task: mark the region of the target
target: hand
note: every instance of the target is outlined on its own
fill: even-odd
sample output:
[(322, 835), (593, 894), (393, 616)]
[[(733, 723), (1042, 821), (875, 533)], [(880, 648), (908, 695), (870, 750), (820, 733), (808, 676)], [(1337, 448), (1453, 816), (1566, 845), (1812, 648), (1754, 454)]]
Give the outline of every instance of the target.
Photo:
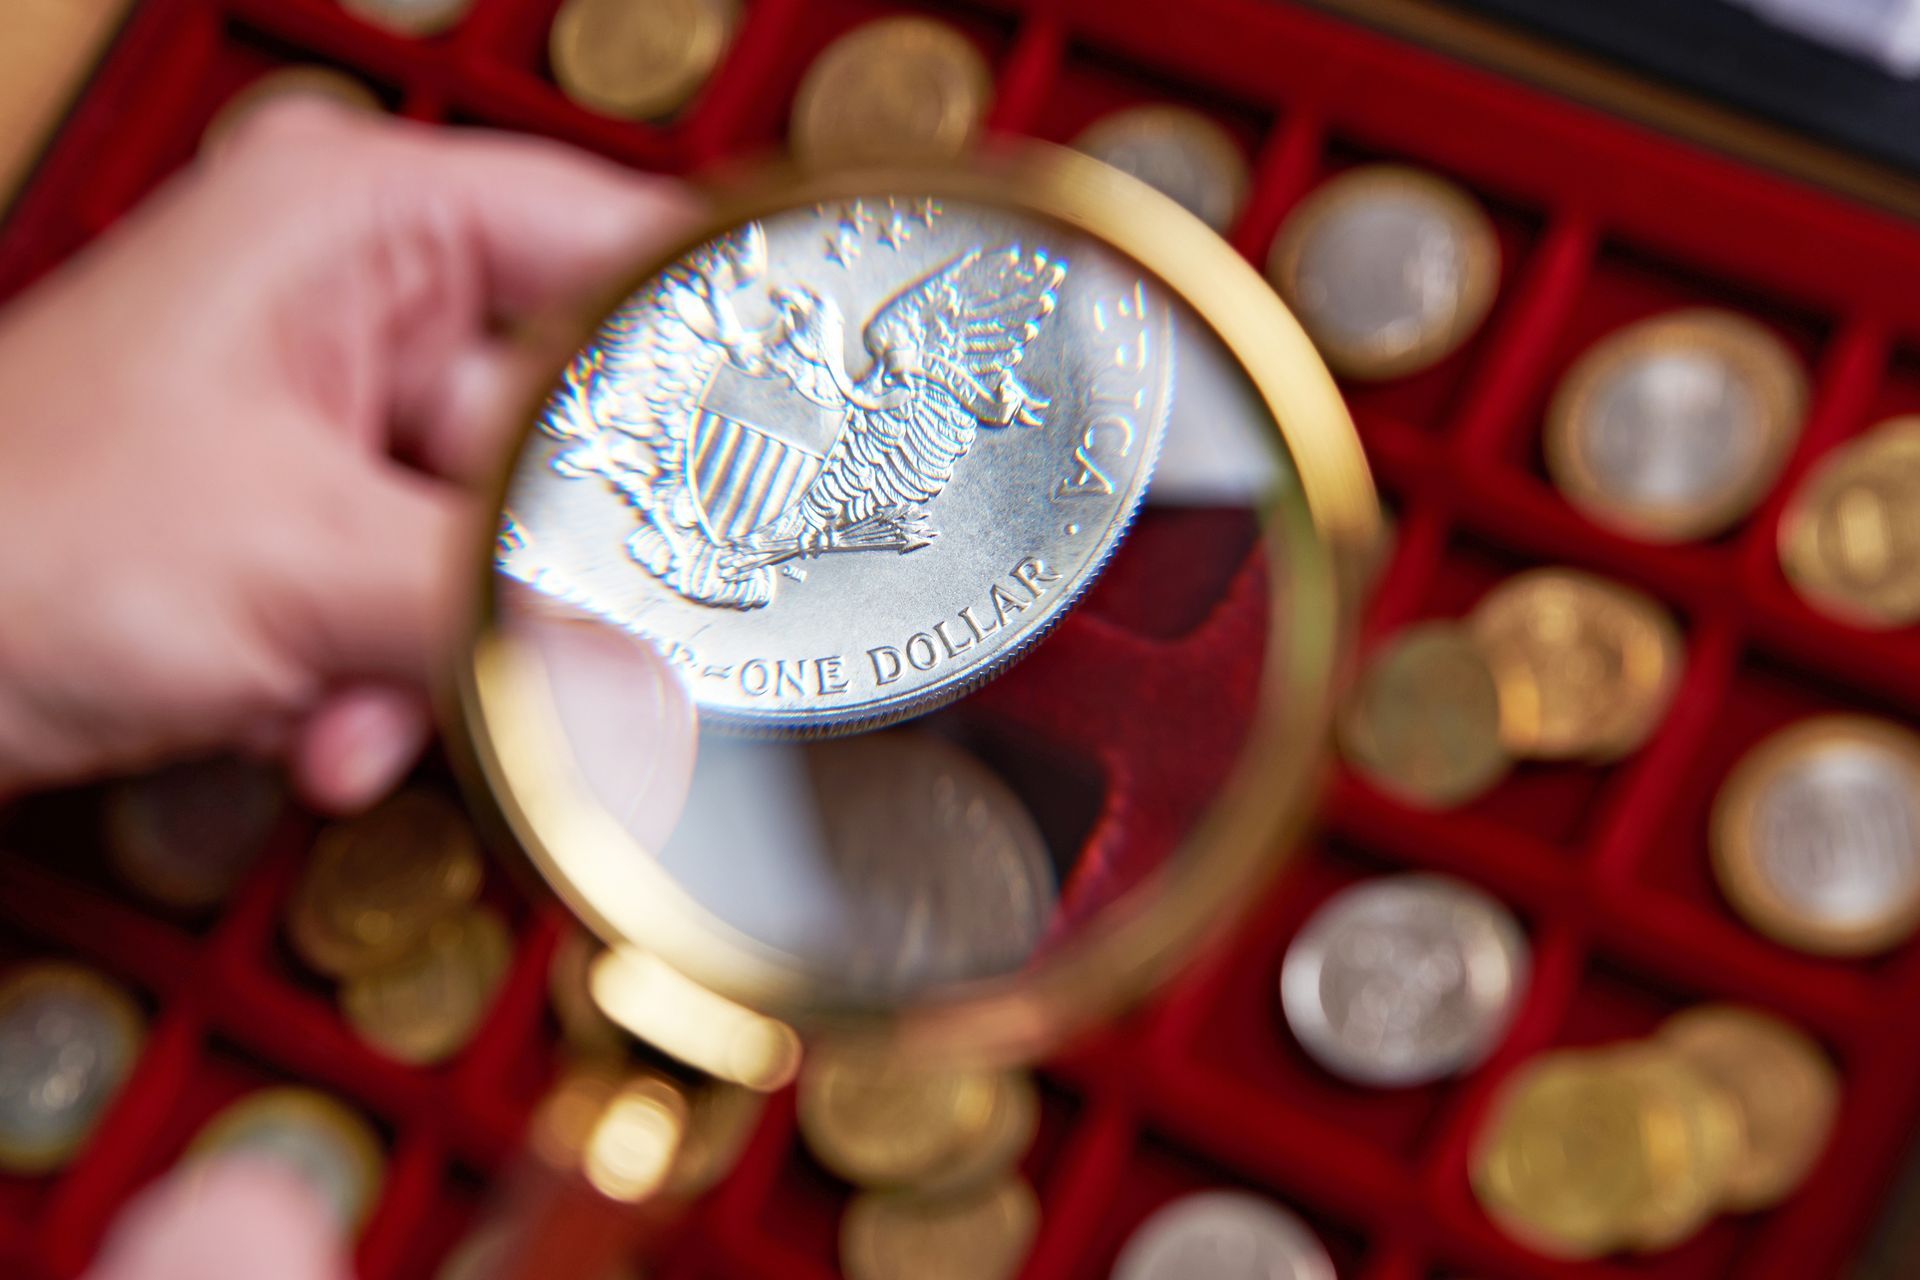
[(499, 337), (500, 326), (604, 288), (690, 211), (679, 191), (544, 142), (360, 117), (318, 100), (269, 105), (216, 154), (174, 183), (89, 252), (0, 318), (0, 794), (142, 766), (169, 755), (234, 746), (284, 756), (308, 801), (339, 811), (370, 803), (410, 765), (429, 731), (424, 691), (456, 625), (487, 513), (465, 486), (489, 475), (533, 384), (528, 358)]

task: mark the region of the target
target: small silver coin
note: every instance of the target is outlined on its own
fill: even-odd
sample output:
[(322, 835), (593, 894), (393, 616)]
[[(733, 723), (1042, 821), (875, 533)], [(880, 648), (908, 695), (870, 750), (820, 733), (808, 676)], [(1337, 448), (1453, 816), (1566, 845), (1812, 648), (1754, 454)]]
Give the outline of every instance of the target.
[(63, 963), (44, 963), (20, 969), (0, 983), (0, 1169), (36, 1173), (62, 1164), (85, 1140), (136, 1061), (141, 1031), (138, 1009), (124, 992), (88, 969)]
[(1074, 147), (1143, 182), (1172, 199), (1219, 233), (1231, 227), (1246, 199), (1250, 178), (1240, 147), (1224, 129), (1199, 112), (1167, 105), (1151, 105), (1124, 110), (1101, 118), (1074, 140)]
[(1920, 796), (1914, 795), (1909, 763), (1864, 743), (1829, 746), (1790, 765), (1755, 800), (1753, 836), (1756, 866), (1772, 891), (1801, 915), (1825, 925), (1844, 926), (1880, 920), (1891, 904), (1907, 902), (1920, 895)]
[(1474, 1066), (1492, 1050), (1505, 1030), (1525, 988), (1529, 953), (1518, 923), (1500, 903), (1472, 886), (1445, 876), (1407, 875), (1364, 881), (1331, 897), (1307, 922), (1290, 945), (1282, 965), (1280, 988), (1285, 1018), (1302, 1048), (1327, 1070), (1349, 1081), (1376, 1086), (1405, 1086), (1443, 1078)]
[(1112, 1280), (1336, 1280), (1333, 1262), (1312, 1230), (1297, 1215), (1263, 1198), (1243, 1192), (1209, 1191), (1186, 1195), (1161, 1207), (1137, 1228), (1124, 1247), (1113, 1269)]
[(1027, 650), (1089, 585), (1133, 519), (1158, 453), (1173, 387), (1171, 305), (1112, 253), (1072, 232), (1012, 211), (950, 200), (890, 198), (783, 211), (700, 245), (626, 301), (564, 374), (516, 468), (507, 502), (513, 535), (498, 547), (500, 569), (546, 595), (652, 640), (679, 669), (704, 719), (772, 733), (807, 734), (895, 721), (957, 697)]

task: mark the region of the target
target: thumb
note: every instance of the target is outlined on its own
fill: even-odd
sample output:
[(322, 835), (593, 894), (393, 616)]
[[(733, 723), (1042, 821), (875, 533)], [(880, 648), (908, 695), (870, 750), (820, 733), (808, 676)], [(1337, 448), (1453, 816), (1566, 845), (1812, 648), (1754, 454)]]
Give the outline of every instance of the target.
[(86, 1280), (255, 1280), (268, 1275), (280, 1280), (351, 1280), (351, 1271), (340, 1229), (317, 1192), (277, 1161), (234, 1157), (179, 1171), (138, 1198), (122, 1215)]

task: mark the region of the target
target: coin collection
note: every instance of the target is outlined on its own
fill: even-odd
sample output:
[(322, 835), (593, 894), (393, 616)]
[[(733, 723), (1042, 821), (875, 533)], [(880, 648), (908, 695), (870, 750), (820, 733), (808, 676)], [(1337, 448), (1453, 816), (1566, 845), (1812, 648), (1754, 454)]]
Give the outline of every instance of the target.
[(1767, 1013), (1736, 1005), (1700, 1005), (1671, 1016), (1648, 1040), (1542, 1054), (1509, 1077), (1478, 1139), (1472, 1173), (1473, 1189), (1495, 1223), (1534, 1250), (1562, 1258), (1592, 1258), (1619, 1251), (1657, 1252), (1679, 1245), (1719, 1212), (1748, 1212), (1772, 1207), (1794, 1193), (1826, 1145), (1839, 1098), (1836, 1073), (1822, 1050), (1802, 1032)]
[(860, 1188), (841, 1219), (840, 1256), (848, 1280), (1003, 1280), (1018, 1271), (1038, 1227), (1039, 1202), (1016, 1168), (1038, 1131), (1039, 1097), (1031, 1077), (1022, 1071), (943, 1068), (903, 1060), (878, 1049), (821, 1045), (809, 1056), (800, 1076), (798, 1103), (799, 1130), (816, 1160), (831, 1173)]
[(1517, 759), (1612, 764), (1639, 749), (1657, 727), (1677, 688), (1683, 657), (1679, 630), (1663, 606), (1637, 591), (1580, 571), (1549, 567), (1513, 575), (1483, 596), (1467, 620), (1420, 622), (1389, 638), (1364, 669), (1339, 723), (1340, 743), (1348, 761), (1377, 787), (1421, 808), (1445, 808), (1467, 803), (1498, 783)]
[(295, 953), (314, 971), (336, 980), (341, 1013), (361, 1037), (391, 1058), (418, 1065), (438, 1064), (459, 1052), (477, 1028), (512, 960), (512, 936), (498, 911), (477, 902), (483, 874), (480, 850), (465, 817), (450, 801), (424, 788), (402, 791), (362, 816), (336, 823), (319, 834), (312, 858), (288, 905), (287, 938)]

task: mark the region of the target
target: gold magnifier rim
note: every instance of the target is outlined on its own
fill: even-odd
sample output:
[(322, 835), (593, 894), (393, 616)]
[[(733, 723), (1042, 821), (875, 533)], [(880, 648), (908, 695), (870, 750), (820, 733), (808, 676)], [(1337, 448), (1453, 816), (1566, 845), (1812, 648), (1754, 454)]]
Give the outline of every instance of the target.
[[(853, 199), (926, 196), (1015, 212), (1090, 237), (1178, 298), (1232, 354), (1272, 415), (1299, 487), (1283, 482), (1265, 514), (1262, 539), (1276, 583), (1254, 726), (1231, 775), (1177, 855), (1053, 952), (1016, 974), (965, 984), (895, 1006), (856, 1003), (792, 957), (736, 931), (694, 901), (654, 858), (578, 790), (538, 745), (559, 745), (526, 696), (539, 674), (500, 629), (492, 537), (479, 555), (477, 607), (460, 640), (449, 707), (454, 741), (479, 786), (552, 889), (603, 941), (645, 950), (721, 996), (809, 1031), (881, 1039), (900, 1050), (995, 1061), (1029, 1059), (1096, 1018), (1142, 995), (1261, 882), (1305, 823), (1363, 575), (1381, 531), (1377, 500), (1356, 433), (1333, 379), (1300, 325), (1262, 277), (1226, 243), (1168, 198), (1091, 158), (1045, 144), (1025, 143), (962, 167), (817, 173), (774, 169), (750, 186), (719, 195), (702, 224), (654, 255), (593, 316), (569, 351), (586, 344), (614, 306), (692, 249), (750, 220)], [(538, 417), (530, 410), (492, 495), (503, 511), (512, 475)]]

